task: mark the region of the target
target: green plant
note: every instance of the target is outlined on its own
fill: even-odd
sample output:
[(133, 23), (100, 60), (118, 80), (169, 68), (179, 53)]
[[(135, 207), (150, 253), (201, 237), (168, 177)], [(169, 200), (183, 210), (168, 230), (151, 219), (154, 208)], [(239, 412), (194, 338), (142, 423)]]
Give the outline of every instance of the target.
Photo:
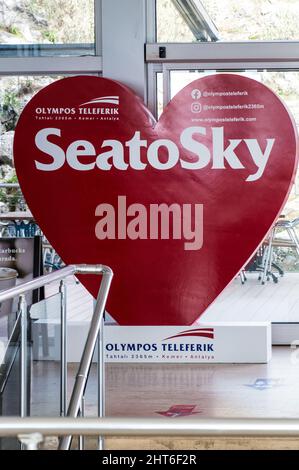
[(48, 31), (44, 31), (42, 34), (45, 40), (46, 39), (50, 41), (50, 42), (54, 44), (55, 42), (56, 44), (56, 37), (54, 32), (49, 30)]
[(41, 34), (43, 38), (48, 40), (53, 43), (59, 43), (92, 42), (94, 39), (94, 0), (26, 0), (26, 9), (34, 16), (44, 19), (47, 26), (41, 25), (36, 25), (36, 27)]
[[(0, 191), (0, 202), (5, 203), (10, 211), (14, 211), (17, 209), (21, 196), (20, 189), (18, 188), (1, 188)], [(17, 177), (18, 176), (14, 175), (13, 176), (1, 182), (4, 183), (18, 183)]]
[(16, 124), (21, 105), (20, 100), (19, 100), (16, 92), (6, 90), (2, 99), (2, 103), (0, 105), (0, 122), (4, 127), (5, 131), (10, 131), (15, 129)]
[(13, 91), (9, 91), (7, 90), (4, 95), (3, 100), (3, 108), (6, 107), (18, 108), (20, 104), (20, 102), (17, 96), (17, 94)]
[(11, 34), (18, 36), (21, 34), (20, 30), (15, 26), (13, 25), (11, 25), (7, 27), (7, 31)]
[(29, 79), (25, 79), (24, 81), (20, 81), (19, 85), (19, 89), (17, 93), (17, 97), (21, 99), (25, 96), (23, 95), (33, 94), (34, 88), (34, 81)]

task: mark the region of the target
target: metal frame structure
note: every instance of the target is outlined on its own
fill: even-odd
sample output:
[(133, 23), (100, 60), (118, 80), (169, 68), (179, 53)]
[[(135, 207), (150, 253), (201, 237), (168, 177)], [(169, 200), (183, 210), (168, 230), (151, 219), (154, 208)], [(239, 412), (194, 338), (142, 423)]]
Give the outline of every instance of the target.
[(237, 61), (217, 62), (192, 62), (176, 63), (178, 62), (160, 64), (163, 75), (163, 106), (165, 107), (171, 99), (171, 71), (196, 71), (200, 72), (211, 71), (226, 71), (243, 72), (244, 70), (249, 71), (265, 70), (270, 71), (299, 71), (299, 59), (291, 63), (275, 62), (270, 63), (253, 61), (251, 62), (241, 64)]
[[(146, 62), (165, 63), (169, 62), (186, 63), (190, 63), (195, 62), (199, 64), (204, 63), (238, 63), (238, 68), (247, 68), (247, 64), (260, 63), (266, 68), (279, 64), (279, 68), (287, 68), (292, 67), (299, 62), (299, 50), (298, 52), (299, 41), (237, 41), (227, 42), (222, 42), (190, 43), (147, 43), (146, 48)], [(165, 56), (161, 58), (160, 47), (166, 47)]]
[[(241, 42), (195, 43), (186, 44), (181, 43), (177, 44), (170, 43), (156, 44), (146, 44), (146, 60), (148, 64), (151, 81), (154, 81), (154, 74), (158, 71), (163, 72), (163, 104), (164, 108), (171, 99), (170, 92), (170, 77), (171, 71), (178, 70), (195, 71), (218, 70), (268, 70), (295, 71), (299, 70), (299, 42), (295, 41), (288, 42), (284, 41), (269, 42), (265, 41), (254, 41), (250, 42)], [(152, 103), (156, 103), (156, 98), (155, 91), (150, 89), (149, 94), (151, 98), (150, 109), (155, 109)], [(159, 53), (160, 47), (166, 47), (166, 57), (161, 58)]]
[(8, 76), (17, 75), (42, 75), (65, 74), (92, 73), (99, 73), (102, 69), (102, 61), (101, 57), (94, 56), (78, 57), (66, 57), (55, 56), (51, 57), (41, 57), (19, 58), (0, 58), (0, 76), (10, 75)]
[(219, 33), (216, 26), (213, 21), (210, 17), (204, 6), (200, 0), (172, 0), (172, 2), (194, 35), (197, 41), (219, 41)]
[(44, 75), (59, 74), (100, 73), (102, 70), (102, 25), (101, 18), (102, 0), (95, 0), (95, 55), (87, 56), (61, 56), (57, 55), (57, 46), (55, 55), (55, 45), (49, 47), (47, 54), (51, 55), (51, 50), (53, 51), (52, 55), (47, 57), (4, 57), (0, 55), (0, 75)]

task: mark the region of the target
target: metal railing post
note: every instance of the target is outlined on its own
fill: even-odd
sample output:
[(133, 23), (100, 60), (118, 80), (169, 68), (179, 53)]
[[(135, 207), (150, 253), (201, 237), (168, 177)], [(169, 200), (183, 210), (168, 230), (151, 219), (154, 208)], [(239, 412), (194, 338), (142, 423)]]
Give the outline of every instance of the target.
[(43, 438), (42, 434), (38, 433), (33, 433), (31, 434), (25, 434), (19, 435), (17, 436), (24, 450), (38, 450), (38, 445), (43, 442)]
[[(98, 385), (98, 417), (103, 418), (105, 415), (105, 372), (104, 349), (104, 315), (101, 322), (100, 330), (98, 336), (98, 356), (97, 363)], [(98, 449), (103, 451), (105, 442), (103, 436), (99, 436), (98, 443)]]
[(21, 417), (23, 418), (27, 416), (28, 412), (28, 388), (27, 365), (27, 333), (27, 306), (26, 301), (24, 295), (20, 295), (19, 303), (19, 307), (21, 323), (20, 349), (20, 373), (21, 395)]
[[(75, 383), (70, 401), (68, 412), (68, 417), (77, 417), (79, 411), (82, 398), (83, 397), (93, 356), (103, 316), (110, 287), (112, 281), (113, 273), (111, 269), (105, 266), (101, 266), (101, 271), (103, 275), (98, 295), (96, 304), (84, 349)], [(71, 444), (72, 436), (67, 436), (61, 439), (59, 447), (60, 450), (68, 450)]]
[[(79, 446), (79, 450), (84, 450), (85, 448), (85, 439), (84, 435), (80, 435), (78, 441)], [(85, 414), (85, 398), (83, 395), (81, 402), (80, 412), (80, 416), (84, 418)]]
[(64, 280), (60, 281), (59, 291), (61, 295), (61, 308), (60, 317), (61, 321), (60, 348), (61, 361), (60, 366), (60, 416), (66, 416), (67, 408), (67, 335), (66, 312), (66, 285)]

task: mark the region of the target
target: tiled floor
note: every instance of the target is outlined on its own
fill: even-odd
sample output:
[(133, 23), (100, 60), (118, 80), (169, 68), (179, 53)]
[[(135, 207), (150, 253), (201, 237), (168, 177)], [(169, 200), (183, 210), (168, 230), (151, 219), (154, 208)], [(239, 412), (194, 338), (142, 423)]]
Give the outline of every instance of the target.
[(248, 281), (242, 286), (239, 278), (235, 279), (221, 294), (217, 299), (206, 311), (202, 316), (200, 320), (209, 321), (260, 321), (283, 322), (299, 322), (299, 273), (286, 273), (276, 284), (270, 281), (263, 285), (257, 280), (257, 274), (247, 274)]
[[(196, 405), (195, 409), (199, 414), (193, 415), (192, 419), (203, 417), (299, 417), (299, 360), (297, 352), (287, 347), (278, 346), (273, 348), (273, 359), (267, 364), (224, 364), (220, 365), (182, 364), (110, 364), (106, 366), (106, 412), (108, 416), (132, 416), (161, 417), (157, 412), (166, 410), (173, 405), (182, 404)], [(57, 415), (59, 402), (59, 369), (57, 363), (42, 361), (34, 364), (33, 370), (32, 399), (32, 415)], [(97, 408), (97, 393), (96, 366), (93, 364), (86, 396), (86, 415), (96, 416)], [(77, 366), (72, 363), (69, 367), (69, 391), (70, 393)], [(256, 384), (257, 378), (262, 380)]]
[[(170, 409), (174, 405), (192, 405), (197, 413), (192, 415), (189, 419), (198, 419), (206, 417), (256, 417), (299, 418), (299, 356), (296, 350), (286, 347), (273, 347), (273, 358), (269, 364), (225, 364), (221, 365), (153, 364), (110, 364), (106, 366), (106, 415), (111, 416), (137, 416), (154, 417), (158, 419), (173, 419), (157, 413)], [(288, 274), (276, 285), (271, 282), (262, 287), (258, 282), (256, 275), (250, 275), (248, 281), (243, 287), (238, 279), (234, 280), (202, 317), (205, 321), (262, 320), (299, 322), (299, 274)], [(132, 442), (125, 439), (107, 440), (107, 448), (134, 448), (161, 449), (206, 448), (299, 448), (298, 442), (294, 439), (283, 440), (251, 439), (218, 439), (176, 440), (164, 439), (139, 439)], [(34, 374), (32, 386), (32, 414), (42, 416), (59, 416), (59, 369), (57, 363), (42, 361), (34, 364), (33, 370)], [(91, 297), (82, 286), (69, 282), (68, 321), (90, 320), (93, 302)], [(86, 396), (86, 416), (96, 416), (97, 406), (96, 366), (93, 364)], [(69, 394), (77, 366), (72, 363), (69, 367)]]
[[(278, 346), (273, 348), (273, 357), (269, 364), (252, 364), (194, 365), (148, 364), (144, 365), (128, 364), (110, 364), (106, 366), (106, 416), (126, 416), (151, 417), (164, 420), (171, 419), (181, 419), (178, 415), (172, 418), (163, 416), (156, 412), (167, 411), (172, 405), (193, 405), (195, 413), (189, 419), (200, 419), (206, 417), (256, 417), (299, 418), (299, 360), (297, 352), (287, 347)], [(165, 438), (110, 439), (106, 440), (106, 447), (112, 449), (216, 449), (287, 448), (298, 449), (299, 445), (296, 439), (254, 439), (236, 438), (226, 439), (222, 438), (212, 439), (175, 439)], [(32, 390), (32, 414), (42, 416), (57, 416), (59, 403), (59, 369), (57, 363), (42, 361), (34, 364)], [(96, 366), (93, 364), (86, 396), (86, 416), (97, 416), (97, 395)], [(78, 365), (72, 363), (69, 367), (69, 394)], [(96, 448), (96, 439), (88, 439), (88, 448)], [(55, 448), (55, 439), (49, 446)]]

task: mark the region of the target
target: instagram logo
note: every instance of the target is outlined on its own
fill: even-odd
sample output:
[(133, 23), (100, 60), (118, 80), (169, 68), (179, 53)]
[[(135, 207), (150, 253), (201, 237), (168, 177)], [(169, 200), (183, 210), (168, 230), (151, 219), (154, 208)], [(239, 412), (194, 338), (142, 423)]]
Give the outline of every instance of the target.
[(200, 113), (202, 109), (202, 107), (200, 103), (199, 102), (195, 102), (191, 104), (191, 112), (194, 113)]

